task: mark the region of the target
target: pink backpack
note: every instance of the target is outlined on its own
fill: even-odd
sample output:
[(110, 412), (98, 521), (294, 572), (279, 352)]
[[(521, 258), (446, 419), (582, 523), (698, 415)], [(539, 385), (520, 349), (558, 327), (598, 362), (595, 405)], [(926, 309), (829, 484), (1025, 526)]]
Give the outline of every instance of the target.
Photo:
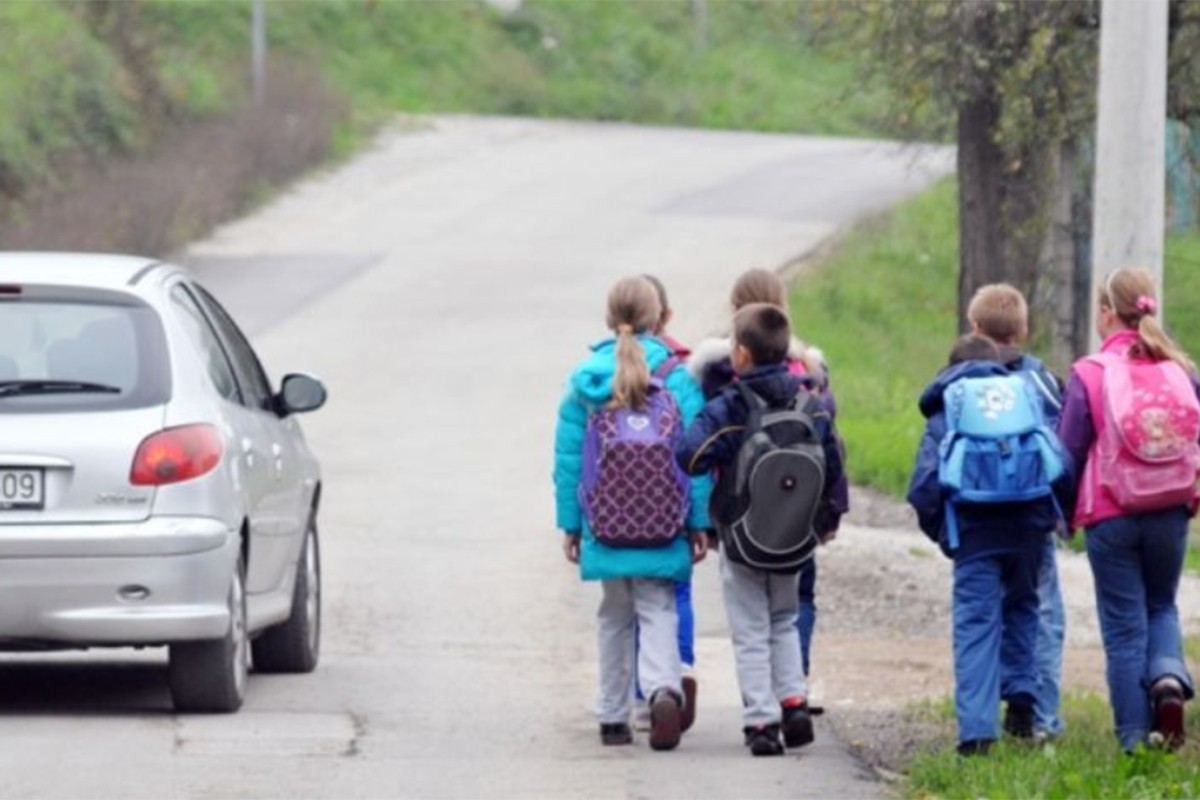
[(1200, 469), (1200, 407), (1192, 381), (1182, 367), (1170, 360), (1154, 361), (1135, 359), (1113, 353), (1103, 353), (1089, 358), (1103, 367), (1102, 400), (1104, 424), (1096, 445), (1095, 455), (1099, 481), (1122, 510), (1134, 512), (1159, 510), (1194, 503), (1197, 494), (1196, 484)]

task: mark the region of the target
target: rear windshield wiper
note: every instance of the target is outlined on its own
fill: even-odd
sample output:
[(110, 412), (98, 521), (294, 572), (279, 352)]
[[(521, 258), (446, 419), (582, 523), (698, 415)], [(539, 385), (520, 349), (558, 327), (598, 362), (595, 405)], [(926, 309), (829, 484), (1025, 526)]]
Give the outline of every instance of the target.
[(0, 397), (5, 397), (21, 395), (67, 393), (91, 393), (118, 394), (122, 392), (119, 387), (93, 382), (69, 380), (9, 380), (0, 382)]

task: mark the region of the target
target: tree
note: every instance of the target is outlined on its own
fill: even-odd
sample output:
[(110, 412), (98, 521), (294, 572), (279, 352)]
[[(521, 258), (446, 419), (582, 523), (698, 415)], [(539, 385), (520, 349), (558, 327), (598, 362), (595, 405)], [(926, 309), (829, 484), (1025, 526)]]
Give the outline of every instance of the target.
[(898, 133), (919, 138), (954, 136), (958, 144), (960, 239), (959, 319), (964, 330), (966, 304), (980, 285), (1005, 280), (1020, 288), (1037, 306), (1043, 292), (1043, 264), (1062, 144), (1085, 134), (1094, 116), (1099, 10), (1096, 0), (1057, 2), (1050, 0), (934, 0), (927, 2), (863, 3), (841, 12), (866, 52), (872, 53), (871, 70), (891, 84), (895, 106), (891, 113)]

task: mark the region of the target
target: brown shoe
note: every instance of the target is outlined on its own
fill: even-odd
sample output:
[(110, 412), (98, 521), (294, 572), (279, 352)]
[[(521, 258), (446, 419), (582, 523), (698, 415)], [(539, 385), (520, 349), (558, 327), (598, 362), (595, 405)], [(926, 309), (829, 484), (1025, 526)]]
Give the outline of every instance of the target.
[(684, 697), (684, 703), (681, 718), (681, 731), (685, 732), (693, 726), (695, 720), (696, 712), (697, 682), (693, 676), (689, 675), (682, 678), (682, 689)]
[(650, 702), (651, 726), (649, 740), (651, 748), (655, 750), (671, 750), (678, 746), (682, 732), (682, 713), (679, 699), (673, 692), (666, 690), (658, 690)]

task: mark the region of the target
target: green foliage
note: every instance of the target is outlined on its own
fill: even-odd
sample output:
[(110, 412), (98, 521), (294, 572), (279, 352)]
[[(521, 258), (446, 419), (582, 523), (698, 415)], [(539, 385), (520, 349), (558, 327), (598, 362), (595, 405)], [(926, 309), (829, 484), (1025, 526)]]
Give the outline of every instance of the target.
[(1200, 716), (1189, 713), (1187, 723), (1192, 742), (1177, 754), (1142, 749), (1131, 756), (1122, 755), (1112, 732), (1111, 710), (1103, 698), (1088, 694), (1067, 697), (1064, 702), (1065, 734), (1043, 749), (1009, 740), (1000, 742), (988, 757), (959, 758), (946, 743), (953, 740), (953, 708), (942, 707), (938, 716), (943, 732), (937, 739), (940, 750), (916, 756), (908, 771), (903, 795), (914, 798), (966, 797), (1131, 798), (1186, 798), (1200, 795), (1200, 763), (1194, 737), (1200, 733)]
[(849, 472), (854, 481), (901, 495), (905, 490), (924, 422), (917, 408), (918, 395), (943, 365), (956, 336), (957, 211), (954, 181), (947, 181), (897, 209), (884, 220), (866, 224), (850, 234), (832, 258), (814, 275), (797, 282), (790, 302), (797, 333), (824, 351), (832, 370), (832, 381), (839, 405), (838, 426), (847, 443)]
[(136, 135), (135, 111), (129, 79), (113, 53), (94, 37), (67, 7), (33, 2), (0, 2), (0, 107), (5, 111), (0, 117), (0, 195), (15, 195), (31, 182), (50, 179), (52, 155), (67, 150), (101, 154), (130, 145)]

